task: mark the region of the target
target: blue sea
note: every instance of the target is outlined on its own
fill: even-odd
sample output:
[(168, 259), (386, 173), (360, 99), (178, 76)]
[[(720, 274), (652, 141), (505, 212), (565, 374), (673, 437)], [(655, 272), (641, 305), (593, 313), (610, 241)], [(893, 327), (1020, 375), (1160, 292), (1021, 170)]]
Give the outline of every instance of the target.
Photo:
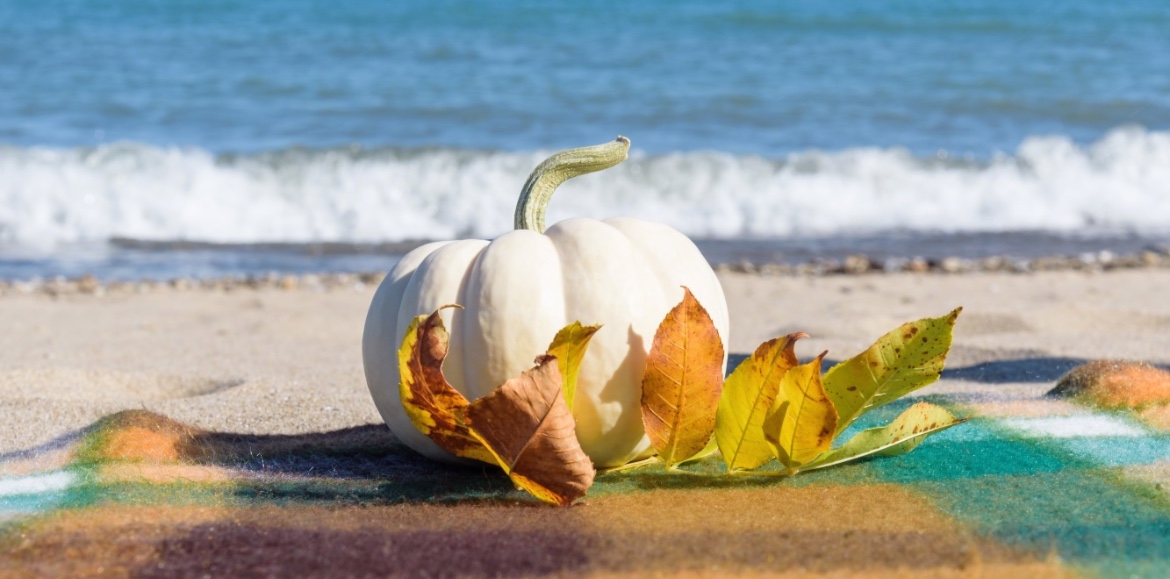
[(879, 252), (1025, 255), (1134, 247), (1170, 240), (1170, 3), (1163, 0), (769, 2), (616, 1), (582, 2), (204, 0), (0, 2), (0, 279), (93, 273), (111, 278), (388, 268), (402, 248), (418, 240), (497, 236), (510, 228), (517, 193), (529, 171), (549, 152), (628, 136), (634, 143), (630, 160), (613, 170), (568, 182), (554, 198), (549, 217), (629, 215), (666, 222), (696, 239), (714, 261), (764, 255), (778, 260), (815, 257), (819, 247)]

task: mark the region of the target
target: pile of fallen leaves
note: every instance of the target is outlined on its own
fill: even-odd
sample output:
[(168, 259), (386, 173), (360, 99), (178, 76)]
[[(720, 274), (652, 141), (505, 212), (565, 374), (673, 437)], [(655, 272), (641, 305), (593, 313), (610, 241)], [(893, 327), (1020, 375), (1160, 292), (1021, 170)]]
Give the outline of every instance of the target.
[[(808, 335), (798, 332), (763, 343), (724, 380), (723, 371), (724, 347), (710, 316), (686, 287), (683, 300), (668, 313), (655, 334), (643, 378), (641, 406), (644, 426), (657, 455), (648, 461), (661, 461), (670, 469), (719, 450), (730, 474), (754, 471), (776, 458), (785, 469), (774, 474), (789, 476), (866, 457), (901, 455), (914, 449), (927, 436), (963, 422), (943, 408), (922, 401), (910, 407), (888, 425), (860, 432), (835, 449), (832, 442), (862, 415), (938, 380), (961, 307), (944, 316), (907, 323), (882, 337), (867, 350), (821, 373), (825, 353), (802, 365), (794, 353), (795, 342)], [(545, 501), (566, 506), (586, 493), (596, 472), (576, 439), (572, 410), (577, 374), (590, 339), (600, 326), (584, 326), (577, 321), (559, 331), (545, 354), (536, 357), (536, 366), (511, 379), (486, 396), (470, 402), (447, 382), (441, 368), (448, 351), (449, 336), (437, 311), (412, 320), (399, 351), (401, 400), (414, 426), (453, 455), (500, 466), (520, 488)]]

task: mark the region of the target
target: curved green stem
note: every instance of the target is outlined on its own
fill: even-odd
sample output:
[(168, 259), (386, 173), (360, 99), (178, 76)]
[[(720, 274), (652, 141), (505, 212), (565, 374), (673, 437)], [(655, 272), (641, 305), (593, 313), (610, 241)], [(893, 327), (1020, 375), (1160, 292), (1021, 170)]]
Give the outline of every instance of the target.
[(615, 166), (626, 159), (630, 143), (626, 137), (620, 136), (615, 140), (605, 144), (562, 151), (551, 156), (534, 169), (524, 186), (517, 204), (514, 224), (516, 229), (528, 229), (543, 233), (545, 229), (545, 215), (548, 204), (557, 187), (570, 178)]

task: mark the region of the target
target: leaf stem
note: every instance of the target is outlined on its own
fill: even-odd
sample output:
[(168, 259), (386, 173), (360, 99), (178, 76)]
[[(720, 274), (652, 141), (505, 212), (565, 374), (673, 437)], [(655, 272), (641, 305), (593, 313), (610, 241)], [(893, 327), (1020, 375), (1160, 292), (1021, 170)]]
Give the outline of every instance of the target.
[(599, 469), (598, 474), (607, 474), (627, 470), (631, 470), (654, 464), (661, 461), (658, 456), (651, 456), (651, 457), (619, 466), (605, 469)]
[(612, 167), (627, 159), (630, 140), (622, 135), (615, 140), (604, 144), (567, 150), (554, 154), (538, 165), (529, 176), (523, 188), (516, 208), (514, 225), (516, 229), (528, 229), (543, 233), (545, 229), (545, 214), (551, 198), (557, 187), (570, 178)]
[(789, 471), (777, 471), (749, 470), (744, 469), (740, 470), (731, 471), (725, 474), (732, 476), (749, 477), (768, 477), (783, 478), (792, 476)]

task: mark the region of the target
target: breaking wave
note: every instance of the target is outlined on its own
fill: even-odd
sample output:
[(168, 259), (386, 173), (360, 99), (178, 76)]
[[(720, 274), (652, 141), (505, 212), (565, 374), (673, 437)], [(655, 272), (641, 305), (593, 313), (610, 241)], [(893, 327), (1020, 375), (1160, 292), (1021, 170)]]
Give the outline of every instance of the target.
[[(915, 156), (903, 149), (858, 148), (832, 152), (809, 150), (774, 159), (709, 152), (638, 155), (616, 169), (567, 182), (551, 203), (549, 222), (572, 216), (634, 216), (665, 222), (691, 236), (709, 238), (757, 238), (827, 235), (879, 234), (886, 231), (973, 232), (1015, 231), (1164, 233), (1170, 229), (1170, 133), (1127, 127), (1114, 130), (1095, 143), (1080, 146), (1062, 135), (1027, 138), (1014, 153), (978, 160)], [(517, 194), (528, 173), (548, 152), (522, 153), (440, 149), (295, 149), (247, 155), (216, 155), (200, 149), (159, 147), (134, 143), (115, 143), (86, 149), (0, 147), (0, 246), (43, 248), (121, 238), (162, 241), (185, 240), (217, 243), (310, 242), (373, 242), (495, 236), (510, 229)]]

